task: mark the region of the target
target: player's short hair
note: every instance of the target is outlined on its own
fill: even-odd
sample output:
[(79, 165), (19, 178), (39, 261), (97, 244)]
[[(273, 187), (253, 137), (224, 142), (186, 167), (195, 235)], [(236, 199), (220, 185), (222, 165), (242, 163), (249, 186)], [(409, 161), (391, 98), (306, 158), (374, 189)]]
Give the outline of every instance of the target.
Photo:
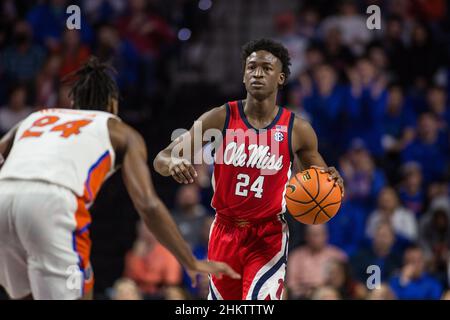
[(69, 95), (73, 100), (73, 108), (75, 109), (106, 110), (112, 98), (117, 99), (119, 98), (119, 89), (112, 75), (115, 71), (109, 64), (103, 63), (96, 57), (92, 56), (82, 67), (64, 79), (65, 81), (72, 80), (74, 82)]
[(282, 71), (285, 75), (285, 84), (290, 74), (290, 65), (291, 65), (289, 53), (286, 47), (285, 47), (280, 43), (270, 39), (262, 38), (263, 39), (254, 40), (247, 43), (242, 47), (242, 54), (243, 66), (245, 69), (246, 60), (252, 53), (258, 51), (263, 50), (269, 52), (273, 55), (279, 59), (282, 64)]

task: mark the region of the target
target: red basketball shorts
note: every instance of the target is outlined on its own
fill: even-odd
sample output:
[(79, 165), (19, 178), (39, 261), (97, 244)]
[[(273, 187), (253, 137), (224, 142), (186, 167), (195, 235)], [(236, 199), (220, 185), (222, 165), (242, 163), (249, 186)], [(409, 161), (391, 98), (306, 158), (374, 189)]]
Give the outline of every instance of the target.
[(231, 219), (217, 214), (214, 222), (211, 227), (208, 252), (208, 259), (225, 262), (241, 275), (242, 279), (236, 280), (224, 275), (221, 279), (210, 275), (210, 282), (208, 299), (213, 300), (280, 300), (283, 294), (288, 250), (288, 226), (284, 219), (281, 215), (263, 221), (255, 222), (231, 220)]

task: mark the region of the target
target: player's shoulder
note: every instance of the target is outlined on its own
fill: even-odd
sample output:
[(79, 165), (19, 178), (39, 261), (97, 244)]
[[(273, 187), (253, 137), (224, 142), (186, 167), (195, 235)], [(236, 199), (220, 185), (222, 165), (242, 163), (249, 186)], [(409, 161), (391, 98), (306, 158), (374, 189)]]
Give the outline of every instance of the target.
[(293, 127), (293, 131), (300, 133), (307, 131), (306, 132), (313, 130), (313, 129), (310, 122), (303, 118), (299, 115), (295, 113), (293, 113), (294, 115)]
[(225, 121), (229, 111), (227, 109), (227, 104), (223, 104), (223, 105), (216, 107), (214, 107), (211, 109), (202, 114), (198, 120), (202, 122), (203, 128), (206, 129), (213, 128), (222, 129), (225, 123)]

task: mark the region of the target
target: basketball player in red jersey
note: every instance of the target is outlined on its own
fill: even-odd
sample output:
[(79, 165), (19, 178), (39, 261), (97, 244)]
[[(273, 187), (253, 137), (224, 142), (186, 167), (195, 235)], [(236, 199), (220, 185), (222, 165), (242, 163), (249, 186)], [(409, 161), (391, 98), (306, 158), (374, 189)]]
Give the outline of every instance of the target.
[[(76, 73), (77, 80), (72, 89), (74, 109), (46, 109), (33, 113), (0, 140), (0, 159), (5, 158), (4, 163), (0, 163), (0, 286), (4, 287), (11, 298), (58, 299), (92, 298), (93, 278), (89, 261), (91, 244), (89, 233), (91, 218), (88, 210), (94, 201), (104, 181), (121, 166), (123, 180), (134, 206), (147, 226), (161, 243), (168, 248), (193, 277), (198, 273), (213, 273), (219, 276), (226, 274), (236, 279), (241, 277), (224, 263), (197, 260), (184, 240), (166, 207), (158, 197), (153, 186), (147, 163), (147, 150), (144, 140), (138, 132), (118, 118), (118, 89), (106, 66), (100, 63), (96, 58), (92, 59)], [(78, 266), (79, 272), (67, 273), (73, 266)], [(80, 287), (69, 284), (80, 283)]]
[[(242, 275), (242, 279), (237, 280), (224, 277), (220, 279), (213, 275), (210, 278), (210, 288), (209, 299), (233, 299), (270, 300), (281, 299), (284, 287), (285, 271), (287, 260), (288, 228), (283, 216), (285, 209), (284, 194), (291, 172), (291, 167), (296, 153), (303, 169), (313, 166), (320, 167), (344, 192), (343, 181), (335, 167), (328, 167), (318, 151), (317, 138), (311, 125), (286, 109), (275, 105), (279, 87), (286, 83), (289, 72), (290, 59), (287, 50), (280, 44), (264, 38), (247, 44), (243, 48), (244, 75), (243, 79), (247, 92), (246, 100), (234, 101), (208, 111), (199, 118), (202, 134), (211, 129), (223, 130), (223, 138), (215, 153), (213, 180), (214, 194), (212, 204), (216, 211), (216, 217), (211, 229), (208, 252), (208, 259), (223, 260)], [(159, 153), (154, 162), (155, 170), (165, 176), (171, 175), (178, 183), (192, 183), (197, 174), (192, 164), (193, 155), (197, 153), (194, 126), (190, 132), (173, 141), (168, 147)], [(176, 157), (172, 151), (182, 144), (189, 146), (193, 152)]]

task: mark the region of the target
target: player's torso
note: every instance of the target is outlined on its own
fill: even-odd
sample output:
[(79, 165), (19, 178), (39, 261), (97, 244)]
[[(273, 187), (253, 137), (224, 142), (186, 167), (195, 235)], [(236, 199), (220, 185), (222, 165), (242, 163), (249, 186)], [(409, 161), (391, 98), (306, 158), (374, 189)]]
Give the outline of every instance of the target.
[(34, 113), (22, 121), (17, 130), (13, 146), (4, 165), (0, 171), (0, 179), (12, 179), (39, 180), (63, 186), (71, 190), (79, 197), (83, 197), (88, 204), (92, 202), (105, 179), (113, 172), (115, 155), (111, 144), (107, 125), (108, 119), (115, 116), (106, 112), (63, 109), (45, 109)]
[(264, 129), (258, 130), (252, 127), (245, 116), (242, 101), (235, 101), (227, 104), (227, 118), (225, 126), (224, 139), (220, 148), (216, 152), (213, 178), (214, 194), (212, 205), (219, 214), (241, 219), (258, 219), (273, 216), (285, 211), (284, 193), (291, 171), (291, 166), (293, 159), (291, 148), (291, 134), (294, 118), (294, 114), (284, 108), (280, 108), (272, 123)]

